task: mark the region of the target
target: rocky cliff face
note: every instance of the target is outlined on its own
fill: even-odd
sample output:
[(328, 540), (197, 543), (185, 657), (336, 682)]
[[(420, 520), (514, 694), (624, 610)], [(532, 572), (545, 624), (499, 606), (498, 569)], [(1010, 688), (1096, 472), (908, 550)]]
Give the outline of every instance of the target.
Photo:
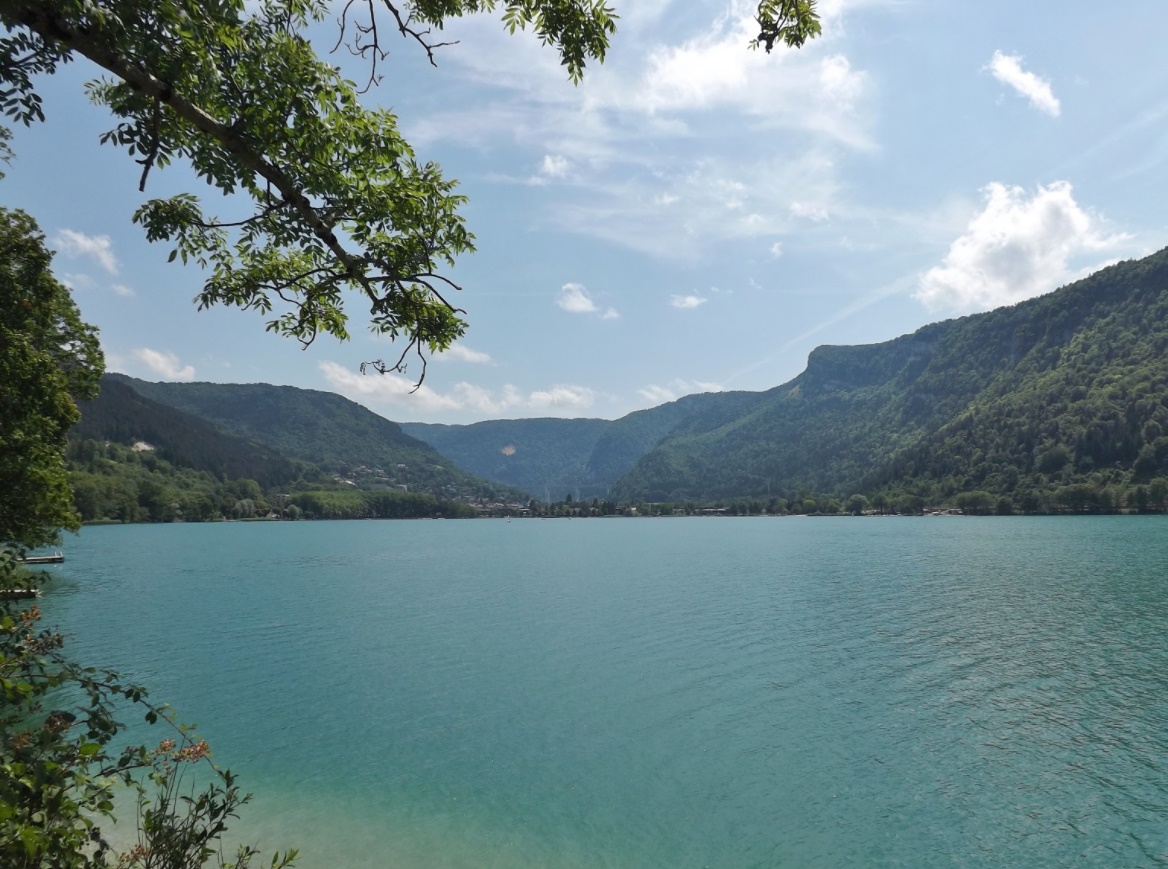
[(803, 394), (810, 395), (819, 392), (848, 392), (880, 385), (896, 380), (903, 386), (911, 384), (926, 368), (934, 357), (938, 345), (948, 330), (948, 322), (925, 327), (912, 334), (878, 344), (853, 346), (825, 345), (815, 348), (809, 356), (806, 370), (797, 378)]

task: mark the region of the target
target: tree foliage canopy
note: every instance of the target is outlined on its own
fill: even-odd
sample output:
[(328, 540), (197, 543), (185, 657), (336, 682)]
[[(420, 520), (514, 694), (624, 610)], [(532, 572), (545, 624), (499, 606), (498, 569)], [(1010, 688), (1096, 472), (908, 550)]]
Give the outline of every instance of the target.
[(23, 212), (0, 209), (0, 493), (0, 541), (31, 547), (42, 546), (55, 541), (59, 528), (77, 528), (78, 518), (72, 503), (63, 455), (68, 428), (79, 418), (75, 399), (93, 396), (104, 364), (95, 329), (83, 323), (66, 287), (53, 278), (49, 268), (51, 256), (33, 219)]
[[(400, 369), (408, 352), (443, 349), (464, 332), (463, 312), (447, 297), (459, 287), (441, 273), (474, 244), (459, 212), (463, 198), (435, 164), (418, 160), (389, 112), (362, 107), (359, 87), (317, 54), (306, 33), (327, 11), (321, 0), (87, 0), (0, 0), (0, 19), (9, 29), (0, 42), (0, 110), (24, 125), (44, 118), (34, 79), (81, 55), (113, 75), (89, 85), (90, 96), (118, 119), (103, 140), (124, 148), (142, 165), (142, 190), (152, 169), (183, 159), (212, 187), (233, 198), (216, 204), (234, 213), (217, 215), (191, 192), (147, 201), (134, 215), (150, 240), (172, 244), (172, 257), (200, 264), (209, 273), (198, 299), (201, 307), (225, 303), (269, 315), (268, 328), (310, 344), (320, 332), (348, 337), (343, 294), (354, 289), (368, 302), (373, 329), (407, 343), (394, 368)], [(340, 41), (369, 63), (369, 86), (379, 80), (378, 64), (386, 55), (385, 33), (395, 31), (419, 44), (433, 62), (439, 43), (431, 36), (453, 17), (498, 10), (507, 30), (532, 29), (544, 43), (556, 48), (571, 80), (579, 81), (589, 60), (603, 60), (617, 17), (602, 0), (349, 0), (341, 6)], [(777, 42), (796, 47), (820, 31), (813, 0), (763, 0), (758, 5), (759, 44), (770, 51)]]
[[(76, 528), (79, 523), (65, 469), (66, 432), (79, 416), (75, 399), (95, 395), (103, 362), (95, 330), (82, 322), (66, 287), (51, 277), (49, 253), (33, 219), (22, 212), (0, 209), (0, 592), (0, 735), (0, 865), (17, 869), (101, 869), (115, 864), (123, 869), (195, 869), (215, 860), (221, 867), (244, 869), (258, 853), (251, 847), (240, 848), (231, 863), (221, 856), (219, 837), (246, 799), (229, 772), (210, 767), (211, 784), (195, 795), (185, 771), (193, 762), (209, 765), (206, 743), (178, 726), (155, 749), (115, 743), (122, 727), (114, 716), (137, 708), (150, 723), (170, 719), (167, 711), (148, 702), (143, 688), (123, 682), (116, 674), (82, 667), (61, 654), (62, 634), (39, 627), (40, 610), (20, 607), (10, 589), (32, 584), (17, 558), (20, 548), (54, 541), (61, 527)], [(138, 843), (128, 851), (114, 856), (103, 828), (113, 818), (115, 786), (131, 787), (138, 806)], [(272, 867), (289, 866), (293, 853), (274, 858)]]

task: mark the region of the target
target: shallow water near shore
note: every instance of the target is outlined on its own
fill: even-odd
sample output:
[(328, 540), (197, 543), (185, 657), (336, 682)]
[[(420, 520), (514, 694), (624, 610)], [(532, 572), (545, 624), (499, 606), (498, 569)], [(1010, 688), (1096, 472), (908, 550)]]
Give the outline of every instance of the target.
[(235, 828), (266, 849), (298, 847), (301, 868), (463, 867), (1153, 866), (1168, 863), (1168, 520), (1157, 516), (995, 519), (693, 519), (255, 523), (87, 528), (65, 542), (67, 561), (41, 605), (47, 621), (66, 630), (74, 657), (144, 683), (201, 731), (255, 799)]

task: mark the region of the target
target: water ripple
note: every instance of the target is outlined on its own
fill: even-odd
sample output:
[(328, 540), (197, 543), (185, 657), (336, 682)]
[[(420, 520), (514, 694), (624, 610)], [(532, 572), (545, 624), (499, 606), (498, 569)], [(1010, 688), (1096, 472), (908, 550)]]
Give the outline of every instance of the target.
[(1163, 520), (1144, 518), (965, 520), (716, 520), (556, 522), (317, 523), (85, 529), (44, 609), (68, 629), (79, 657), (119, 668), (204, 725), (221, 761), (239, 769), (258, 799), (244, 823), (274, 845), (300, 845), (304, 867), (516, 867), (1153, 866), (1168, 863), (1168, 557)]

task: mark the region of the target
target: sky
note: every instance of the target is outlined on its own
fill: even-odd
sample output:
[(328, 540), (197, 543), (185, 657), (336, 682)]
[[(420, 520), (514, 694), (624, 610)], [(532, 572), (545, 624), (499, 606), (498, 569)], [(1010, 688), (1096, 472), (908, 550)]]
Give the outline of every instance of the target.
[(470, 200), (463, 212), (478, 247), (451, 271), (469, 327), (464, 339), (432, 361), (419, 390), (415, 376), (360, 374), (360, 362), (398, 356), (390, 342), (367, 331), (359, 299), (349, 306), (351, 341), (323, 337), (309, 348), (265, 332), (262, 315), (234, 309), (195, 310), (203, 274), (168, 258), (169, 246), (149, 244), (130, 216), (145, 199), (185, 191), (217, 197), (180, 164), (152, 173), (146, 193), (137, 190), (140, 167), (124, 152), (97, 141), (113, 120), (84, 97), (84, 83), (99, 73), (83, 59), (40, 83), (48, 121), (15, 131), (16, 158), (0, 186), (0, 203), (32, 213), (55, 251), (54, 273), (71, 287), (85, 319), (99, 327), (109, 369), (151, 380), (262, 382), (338, 392), (393, 420), (453, 423), (524, 417), (617, 417), (695, 392), (772, 389), (799, 374), (816, 345), (883, 342), (938, 320), (991, 309), (1050, 291), (1107, 264), (1168, 247), (1168, 65), (1162, 52), (1168, 6), (1158, 0), (1131, 0), (1113, 7), (1049, 0), (819, 0), (824, 34), (800, 50), (749, 51), (751, 4), (700, 0), (612, 0), (621, 18), (606, 61), (573, 87), (554, 53), (529, 34), (507, 35), (497, 17), (478, 16), (449, 24), (435, 70), (412, 43), (395, 40), (382, 82), (365, 100), (393, 111), (420, 159), (438, 161)]

